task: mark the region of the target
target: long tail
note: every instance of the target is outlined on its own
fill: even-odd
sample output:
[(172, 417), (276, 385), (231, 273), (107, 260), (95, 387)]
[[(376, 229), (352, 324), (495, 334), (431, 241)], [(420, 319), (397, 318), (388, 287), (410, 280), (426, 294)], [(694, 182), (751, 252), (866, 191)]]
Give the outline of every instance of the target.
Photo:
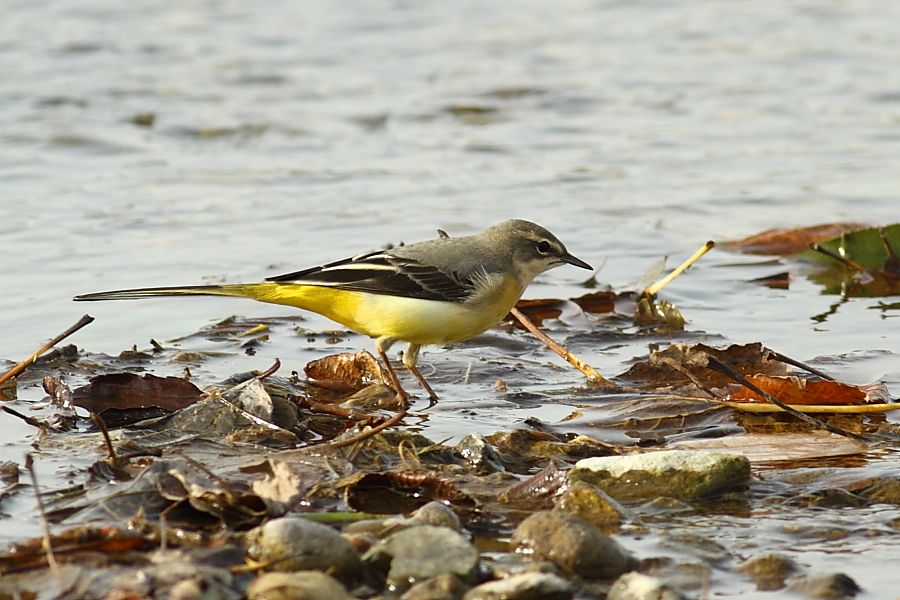
[(272, 282), (170, 287), (140, 288), (93, 293), (76, 296), (73, 300), (80, 301), (121, 300), (179, 296), (220, 296), (241, 297), (269, 303), (289, 306), (318, 313), (356, 331), (370, 335), (369, 327), (364, 323), (360, 322), (357, 310), (360, 304), (360, 293), (313, 285)]
[(210, 285), (175, 287), (159, 287), (118, 290), (85, 294), (74, 297), (74, 301), (91, 301), (114, 300), (141, 299), (165, 296), (223, 296), (244, 297), (260, 299), (260, 293), (268, 284), (230, 284), (228, 285)]

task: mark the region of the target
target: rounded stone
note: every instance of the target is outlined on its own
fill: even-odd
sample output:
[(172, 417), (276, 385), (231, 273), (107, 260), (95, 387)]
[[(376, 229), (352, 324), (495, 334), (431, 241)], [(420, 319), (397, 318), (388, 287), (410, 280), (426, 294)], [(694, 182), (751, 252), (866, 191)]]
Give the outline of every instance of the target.
[(409, 518), (410, 522), (417, 524), (446, 527), (458, 532), (461, 528), (459, 517), (444, 503), (437, 501), (431, 501), (417, 509)]
[(459, 533), (449, 528), (421, 525), (392, 534), (368, 551), (364, 557), (365, 562), (378, 571), (387, 571), (386, 579), (388, 586), (396, 590), (405, 590), (417, 583), (447, 573), (452, 573), (465, 582), (470, 582), (474, 579), (479, 557), (478, 550)]
[(685, 596), (675, 589), (656, 578), (636, 572), (630, 572), (618, 578), (611, 587), (607, 596), (607, 600), (686, 600)]
[(570, 481), (583, 481), (596, 485), (618, 500), (641, 499), (668, 496), (686, 500), (705, 498), (747, 486), (750, 476), (750, 463), (746, 457), (729, 453), (682, 450), (671, 450), (619, 456), (597, 457), (580, 460), (569, 472)]
[(327, 571), (343, 581), (354, 581), (361, 572), (361, 561), (351, 542), (332, 528), (306, 519), (286, 517), (272, 520), (249, 532), (247, 536), (248, 556), (253, 559), (267, 564), (268, 568), (274, 571), (289, 571), (316, 570)]
[(601, 529), (614, 529), (626, 518), (626, 509), (598, 487), (582, 481), (575, 481), (556, 500), (554, 509), (580, 517), (597, 527)]
[(455, 574), (449, 573), (446, 573), (416, 584), (408, 590), (401, 596), (400, 600), (458, 600), (466, 590), (467, 586)]
[(247, 588), (247, 600), (354, 600), (340, 582), (327, 574), (317, 571), (298, 571), (287, 573), (272, 572), (264, 574), (252, 581)]
[(793, 591), (798, 592), (810, 598), (821, 600), (834, 600), (854, 598), (861, 590), (860, 586), (848, 575), (841, 573), (833, 573), (819, 576), (805, 576), (799, 577), (792, 581), (789, 587)]
[(782, 589), (785, 585), (785, 580), (798, 572), (798, 565), (788, 557), (778, 554), (769, 554), (752, 558), (739, 565), (739, 570), (750, 577), (760, 591), (772, 591)]
[(463, 595), (463, 600), (570, 600), (573, 595), (573, 587), (569, 582), (557, 575), (546, 573), (532, 572), (512, 576), (508, 578), (485, 583), (471, 589)]
[(565, 572), (589, 579), (611, 579), (619, 576), (635, 567), (637, 560), (613, 539), (579, 517), (556, 511), (542, 511), (531, 515), (518, 526), (512, 536), (511, 545), (513, 550), (534, 560), (549, 560)]

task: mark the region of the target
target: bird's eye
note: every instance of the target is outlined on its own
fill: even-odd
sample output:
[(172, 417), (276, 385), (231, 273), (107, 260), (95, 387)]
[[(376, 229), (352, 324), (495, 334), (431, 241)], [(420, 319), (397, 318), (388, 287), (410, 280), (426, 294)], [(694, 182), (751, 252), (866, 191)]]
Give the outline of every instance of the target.
[(549, 254), (551, 250), (551, 246), (549, 242), (545, 240), (541, 240), (536, 247), (539, 254)]

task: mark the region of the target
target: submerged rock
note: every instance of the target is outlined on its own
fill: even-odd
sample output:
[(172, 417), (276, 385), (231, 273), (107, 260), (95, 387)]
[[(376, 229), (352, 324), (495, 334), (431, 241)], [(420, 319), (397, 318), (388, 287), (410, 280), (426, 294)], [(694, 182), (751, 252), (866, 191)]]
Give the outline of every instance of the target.
[(454, 454), (461, 458), (467, 467), (478, 474), (488, 474), (496, 472), (505, 471), (501, 458), (492, 445), (480, 434), (470, 433), (460, 440), (454, 450)]
[(354, 581), (361, 573), (361, 561), (352, 544), (338, 532), (328, 526), (301, 518), (284, 517), (272, 520), (247, 534), (248, 556), (255, 560), (267, 563), (269, 569), (276, 571), (289, 571), (316, 570), (327, 571), (343, 581)]
[(460, 532), (461, 526), (459, 518), (445, 503), (436, 500), (427, 503), (416, 510), (409, 517), (399, 516), (391, 516), (380, 519), (367, 519), (348, 524), (343, 530), (344, 534), (350, 536), (368, 535), (380, 539), (404, 529), (424, 525), (430, 525), (449, 528)]
[(542, 511), (529, 516), (516, 528), (511, 540), (512, 550), (536, 560), (549, 560), (565, 572), (589, 579), (612, 579), (634, 568), (636, 564), (634, 557), (611, 537), (603, 533), (582, 518), (556, 511)]
[(860, 495), (871, 502), (889, 504), (900, 506), (900, 478), (890, 477), (880, 477), (872, 480), (870, 484), (861, 491)]
[(659, 579), (636, 572), (630, 572), (618, 578), (611, 587), (607, 596), (607, 600), (685, 600), (685, 596)]
[(637, 499), (666, 496), (689, 500), (713, 496), (737, 488), (746, 486), (750, 476), (750, 463), (746, 457), (732, 454), (698, 451), (674, 450), (637, 454), (626, 456), (598, 457), (580, 460), (569, 472), (570, 481), (584, 481), (596, 485), (618, 500)]
[(739, 570), (749, 576), (756, 585), (757, 589), (761, 591), (770, 591), (782, 589), (785, 585), (785, 580), (798, 571), (797, 565), (788, 557), (778, 554), (770, 554), (752, 558), (740, 565)]
[(512, 576), (508, 578), (482, 584), (471, 589), (463, 595), (463, 600), (570, 600), (573, 595), (573, 586), (563, 578), (549, 573), (531, 572)]
[(450, 528), (458, 532), (461, 528), (459, 517), (445, 503), (438, 501), (431, 501), (417, 509), (409, 518), (408, 521), (414, 524), (430, 525)]
[(575, 481), (557, 498), (554, 509), (580, 517), (597, 527), (601, 529), (616, 528), (626, 517), (626, 509), (598, 487), (582, 481)]
[(408, 590), (402, 595), (400, 600), (459, 600), (465, 592), (467, 587), (458, 576), (452, 573), (444, 573), (428, 580), (416, 584)]
[(353, 596), (349, 594), (342, 584), (332, 577), (319, 571), (298, 571), (289, 573), (272, 572), (264, 574), (251, 582), (247, 589), (247, 600), (353, 600)]
[(791, 582), (790, 589), (811, 598), (819, 600), (842, 600), (854, 598), (861, 590), (860, 586), (850, 577), (842, 573), (835, 573), (819, 576), (802, 576)]
[(447, 527), (437, 527), (430, 525), (423, 525), (396, 532), (369, 550), (364, 557), (365, 561), (376, 570), (387, 573), (386, 578), (389, 587), (398, 590), (405, 590), (414, 584), (447, 573), (454, 574), (464, 582), (471, 582), (474, 578), (479, 556), (477, 549), (459, 533)]

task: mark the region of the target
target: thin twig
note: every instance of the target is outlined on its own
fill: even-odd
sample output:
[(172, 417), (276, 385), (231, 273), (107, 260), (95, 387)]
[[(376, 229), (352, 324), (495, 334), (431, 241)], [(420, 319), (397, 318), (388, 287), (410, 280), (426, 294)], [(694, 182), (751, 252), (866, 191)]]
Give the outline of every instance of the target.
[(829, 257), (843, 264), (851, 270), (863, 273), (868, 272), (863, 266), (848, 258), (834, 252), (828, 248), (817, 243), (811, 245), (810, 248), (814, 251)]
[(32, 417), (23, 414), (5, 405), (0, 405), (0, 410), (1, 410), (19, 418), (28, 424), (40, 429), (45, 429), (50, 428), (48, 424)]
[(805, 370), (808, 372), (818, 376), (827, 381), (834, 381), (834, 378), (823, 372), (815, 368), (777, 352), (770, 350), (768, 350), (770, 356), (774, 359), (779, 361)]
[(30, 474), (31, 479), (35, 494), (37, 506), (43, 529), (43, 534), (42, 545), (47, 557), (48, 564), (51, 569), (56, 570), (58, 566), (53, 552), (50, 529), (40, 492), (34, 465), (33, 457), (31, 453), (25, 454), (25, 465)]
[(256, 377), (260, 379), (264, 379), (269, 376), (275, 373), (281, 366), (280, 359), (276, 357), (274, 362), (269, 368), (264, 371), (257, 374)]
[(779, 400), (747, 379), (725, 364), (711, 356), (707, 356), (707, 365), (712, 369), (726, 375), (754, 392), (791, 415), (817, 428), (826, 430), (838, 435), (863, 441), (872, 441), (871, 436), (853, 433), (801, 412)]
[(664, 287), (699, 260), (702, 256), (716, 246), (714, 241), (708, 241), (690, 257), (665, 277), (647, 287), (641, 294), (641, 296), (650, 297), (654, 296)]
[(300, 398), (298, 401), (299, 406), (307, 408), (315, 413), (326, 414), (343, 418), (359, 422), (362, 421), (371, 421), (374, 417), (371, 415), (333, 404), (323, 403), (307, 398)]
[[(819, 413), (856, 415), (878, 413), (885, 413), (900, 410), (900, 404), (894, 403), (880, 403), (875, 404), (833, 405), (802, 405), (802, 412), (806, 414), (814, 414)], [(724, 401), (723, 404), (744, 412), (764, 414), (780, 412), (780, 408), (774, 405), (755, 402), (742, 402)]]
[(96, 413), (90, 410), (90, 415), (91, 419), (100, 431), (103, 437), (109, 457), (107, 462), (112, 466), (114, 466), (119, 462), (106, 425), (102, 418)]
[(365, 440), (388, 428), (398, 423), (407, 416), (407, 410), (402, 410), (380, 424), (371, 428), (364, 430), (358, 434), (338, 441), (334, 441), (316, 445), (314, 448), (339, 448), (349, 446)]
[(574, 355), (561, 345), (542, 332), (532, 321), (519, 310), (513, 306), (510, 312), (526, 329), (540, 340), (550, 349), (572, 365), (586, 376), (590, 385), (611, 389), (618, 389), (619, 386), (605, 378), (597, 372), (589, 365)]
[(27, 358), (15, 366), (9, 371), (0, 377), (0, 385), (11, 379), (19, 374), (36, 361), (39, 356), (64, 339), (68, 337), (93, 321), (95, 318), (89, 315), (84, 315), (73, 325), (38, 349)]

